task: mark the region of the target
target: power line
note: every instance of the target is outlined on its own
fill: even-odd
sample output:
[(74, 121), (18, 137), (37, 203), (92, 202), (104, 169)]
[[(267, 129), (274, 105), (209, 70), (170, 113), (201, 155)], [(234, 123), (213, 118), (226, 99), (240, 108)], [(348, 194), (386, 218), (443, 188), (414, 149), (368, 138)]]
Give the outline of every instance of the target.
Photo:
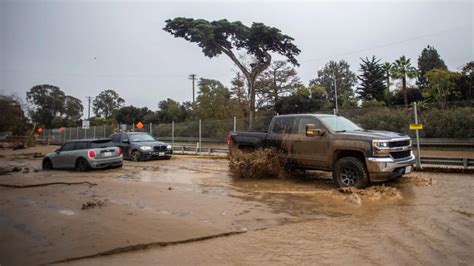
[(374, 46), (346, 52), (338, 54), (333, 54), (333, 55), (316, 58), (309, 59), (301, 61), (302, 62), (311, 62), (325, 60), (343, 56), (348, 55), (355, 54), (375, 49), (387, 47), (412, 41), (436, 35), (454, 31), (468, 26), (469, 25), (464, 25), (464, 26), (448, 29), (440, 31), (422, 35), (416, 36), (414, 37), (392, 42)]

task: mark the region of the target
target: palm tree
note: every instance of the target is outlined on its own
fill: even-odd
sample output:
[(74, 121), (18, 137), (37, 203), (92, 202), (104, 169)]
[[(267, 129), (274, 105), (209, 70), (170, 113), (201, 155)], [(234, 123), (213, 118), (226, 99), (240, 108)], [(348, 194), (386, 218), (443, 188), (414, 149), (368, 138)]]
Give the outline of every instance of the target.
[(402, 91), (403, 91), (405, 107), (408, 108), (408, 99), (407, 95), (406, 84), (407, 78), (412, 78), (416, 77), (417, 72), (415, 67), (413, 67), (412, 68), (409, 57), (408, 60), (405, 56), (401, 56), (399, 59), (395, 60), (391, 70), (393, 78), (402, 80)]

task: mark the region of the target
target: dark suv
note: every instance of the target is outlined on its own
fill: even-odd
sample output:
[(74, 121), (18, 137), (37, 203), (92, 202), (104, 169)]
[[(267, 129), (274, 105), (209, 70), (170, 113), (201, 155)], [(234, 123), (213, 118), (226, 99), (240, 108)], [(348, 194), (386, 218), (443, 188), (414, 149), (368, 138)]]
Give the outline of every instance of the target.
[(151, 136), (147, 133), (141, 132), (120, 132), (112, 135), (110, 138), (114, 144), (121, 148), (123, 153), (123, 157), (127, 159), (131, 159), (133, 161), (138, 161), (161, 158), (166, 159), (171, 159), (172, 149), (171, 145), (156, 140)]

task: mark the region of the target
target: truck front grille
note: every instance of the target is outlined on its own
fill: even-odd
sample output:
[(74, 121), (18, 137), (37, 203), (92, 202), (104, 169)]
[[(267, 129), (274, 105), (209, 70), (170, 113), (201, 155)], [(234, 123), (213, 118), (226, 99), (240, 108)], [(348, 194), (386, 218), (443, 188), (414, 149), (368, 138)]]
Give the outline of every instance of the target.
[(388, 143), (389, 147), (391, 148), (396, 147), (400, 147), (409, 146), (410, 144), (410, 140), (403, 140), (399, 141), (392, 141)]
[(409, 157), (411, 155), (411, 151), (410, 150), (408, 151), (392, 152), (390, 153), (391, 155), (394, 159), (399, 159)]

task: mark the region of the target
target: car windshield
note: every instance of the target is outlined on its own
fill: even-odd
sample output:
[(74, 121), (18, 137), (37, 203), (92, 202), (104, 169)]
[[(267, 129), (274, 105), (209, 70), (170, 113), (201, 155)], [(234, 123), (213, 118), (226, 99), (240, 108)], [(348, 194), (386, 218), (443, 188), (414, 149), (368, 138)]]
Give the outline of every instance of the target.
[(155, 141), (155, 139), (151, 136), (147, 134), (132, 134), (128, 136), (132, 142), (146, 142)]
[(341, 116), (329, 116), (325, 117), (320, 117), (321, 122), (332, 131), (336, 132), (355, 131), (362, 131), (363, 129), (351, 121)]

